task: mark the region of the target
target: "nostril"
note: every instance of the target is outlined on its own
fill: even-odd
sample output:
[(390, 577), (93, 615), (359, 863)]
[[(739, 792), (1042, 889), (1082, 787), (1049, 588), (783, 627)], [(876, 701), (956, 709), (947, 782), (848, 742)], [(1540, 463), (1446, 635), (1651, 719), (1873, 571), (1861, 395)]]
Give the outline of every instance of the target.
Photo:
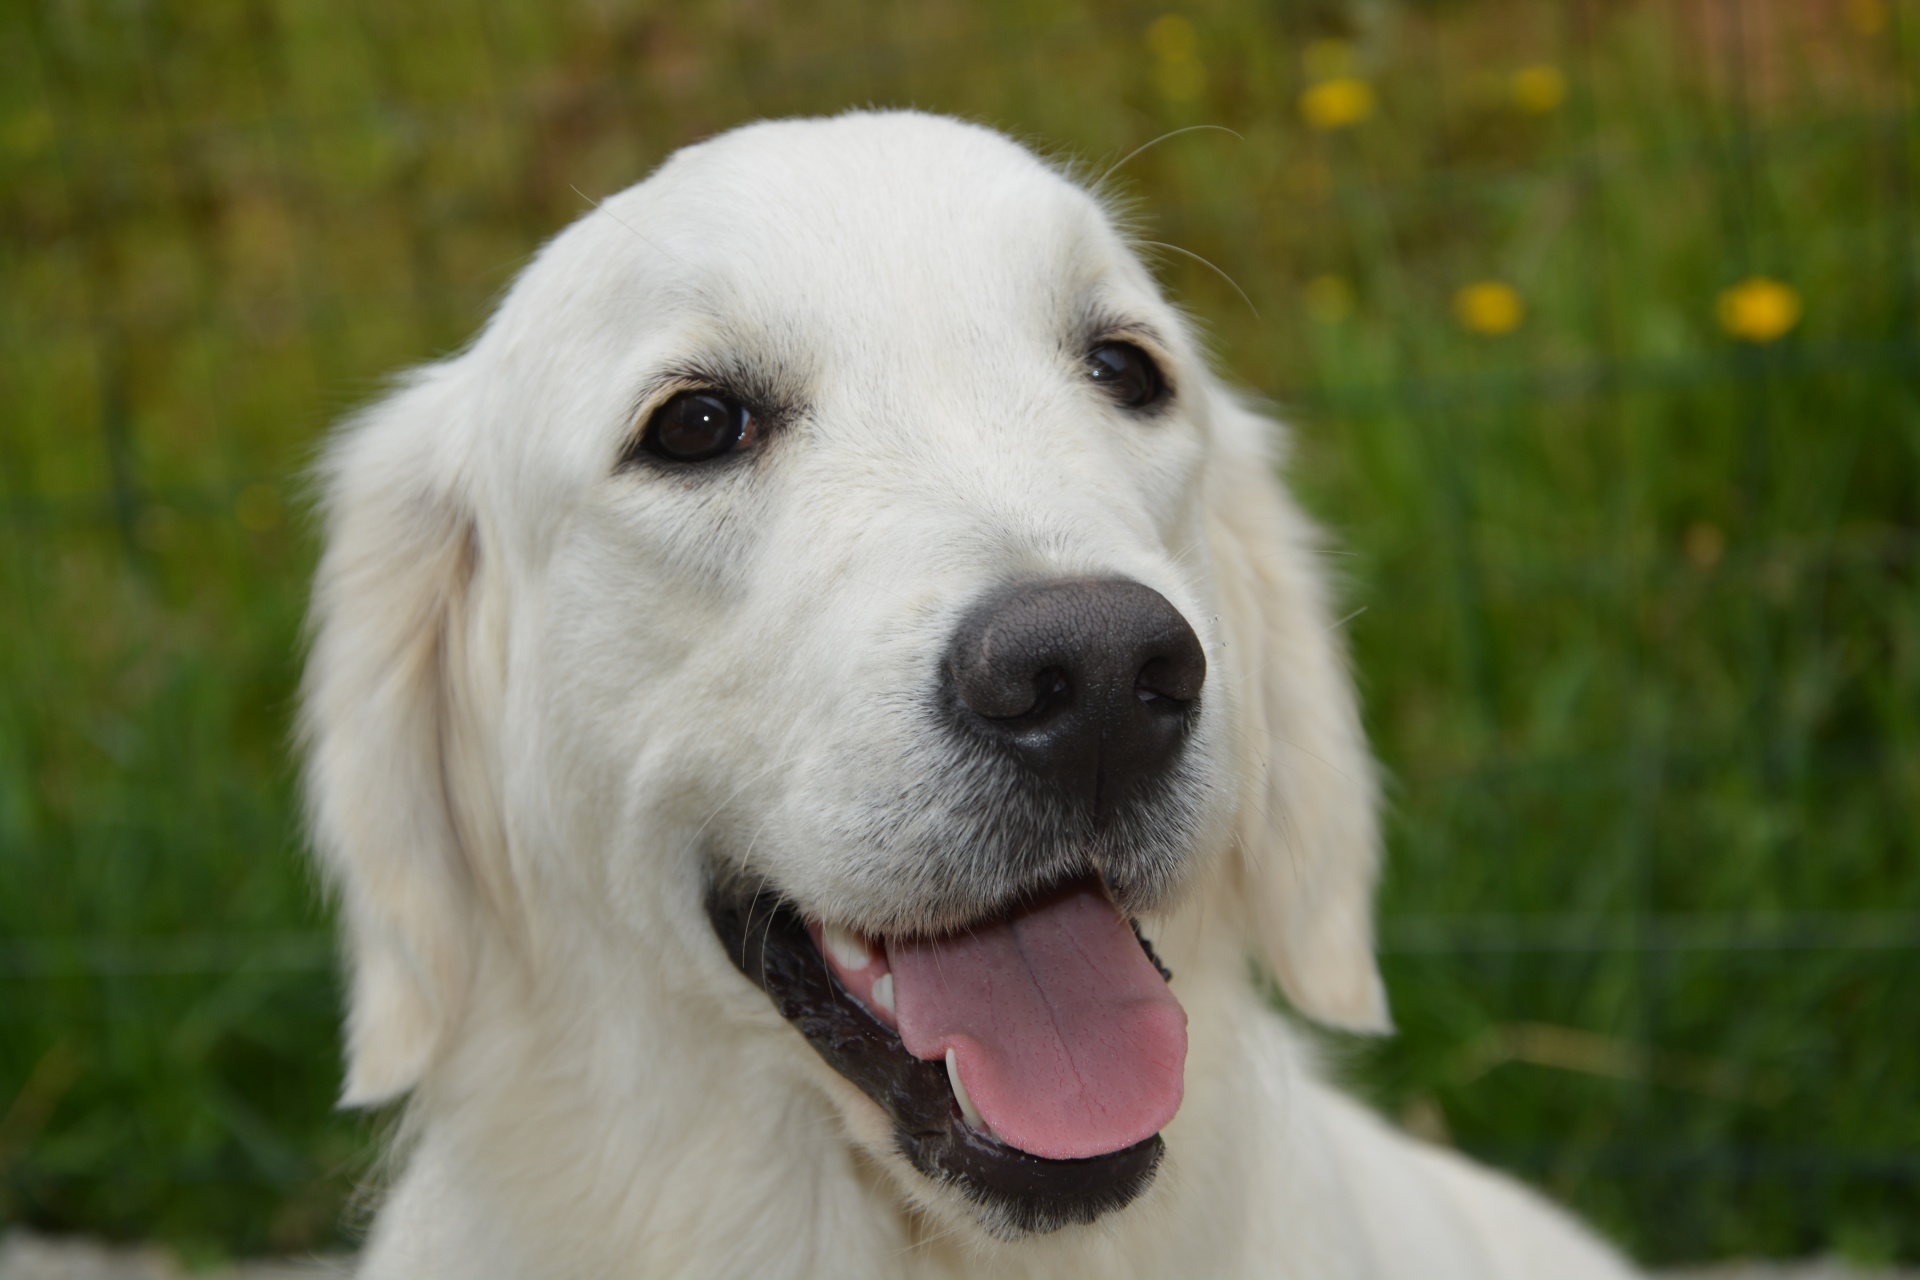
[(1047, 715), (1069, 704), (1071, 700), (1072, 683), (1067, 673), (1059, 667), (1048, 667), (1037, 674), (1034, 683), (1035, 698), (1033, 703), (1023, 715), (1036, 718)]
[(1192, 702), (1198, 697), (1204, 677), (1204, 659), (1199, 656), (1196, 643), (1194, 653), (1173, 657), (1156, 657), (1140, 667), (1135, 683), (1136, 697), (1143, 702), (1162, 701), (1184, 705)]
[[(992, 704), (981, 700), (984, 705), (976, 710), (983, 718), (1000, 721), (1033, 721), (1044, 719), (1071, 702), (1072, 683), (1068, 674), (1059, 667), (1047, 667), (1036, 673), (1032, 679), (1030, 699), (1023, 696), (1007, 696)], [(1016, 707), (1024, 699), (1026, 705)]]

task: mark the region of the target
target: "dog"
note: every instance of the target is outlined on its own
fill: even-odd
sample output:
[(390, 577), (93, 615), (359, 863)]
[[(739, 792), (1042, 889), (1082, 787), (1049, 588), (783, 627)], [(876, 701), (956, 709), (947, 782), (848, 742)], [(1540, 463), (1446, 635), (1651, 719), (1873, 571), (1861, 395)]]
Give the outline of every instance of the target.
[(745, 126), (685, 150), (546, 244), (468, 348), (413, 375), (337, 435), (321, 467), (325, 532), (301, 702), (306, 788), (316, 855), (339, 900), (351, 973), (344, 1106), (407, 1102), (359, 1272), (372, 1280), (720, 1277), (1243, 1277), (1578, 1280), (1630, 1274), (1611, 1249), (1517, 1183), (1399, 1133), (1322, 1080), (1309, 1037), (1272, 1009), (1270, 978), (1301, 1017), (1330, 1028), (1383, 1033), (1390, 1018), (1372, 947), (1377, 788), (1330, 604), (1321, 537), (1276, 481), (1279, 429), (1222, 383), (1099, 197), (990, 129), (905, 111)]

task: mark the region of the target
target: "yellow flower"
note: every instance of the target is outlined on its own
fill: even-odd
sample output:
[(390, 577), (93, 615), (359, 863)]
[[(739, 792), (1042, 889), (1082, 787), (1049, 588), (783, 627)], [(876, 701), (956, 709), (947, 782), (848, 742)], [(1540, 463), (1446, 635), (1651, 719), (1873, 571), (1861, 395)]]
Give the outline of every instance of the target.
[(1371, 86), (1364, 81), (1348, 76), (1313, 85), (1302, 93), (1299, 104), (1301, 113), (1308, 124), (1317, 129), (1332, 130), (1350, 127), (1368, 118), (1375, 111), (1375, 99)]
[(1191, 101), (1201, 96), (1206, 84), (1205, 68), (1196, 57), (1197, 33), (1191, 21), (1181, 15), (1165, 14), (1150, 23), (1146, 33), (1146, 43), (1156, 60), (1151, 72), (1153, 83), (1162, 96), (1173, 102)]
[(1783, 283), (1757, 275), (1723, 291), (1717, 301), (1717, 316), (1722, 329), (1735, 338), (1758, 344), (1774, 342), (1796, 326), (1801, 316), (1803, 304), (1797, 292)]
[(1162, 62), (1176, 62), (1194, 58), (1197, 47), (1197, 32), (1192, 22), (1182, 15), (1165, 14), (1155, 19), (1147, 28), (1145, 39), (1148, 49)]
[(1561, 106), (1567, 93), (1566, 77), (1558, 68), (1546, 63), (1523, 68), (1512, 75), (1510, 88), (1513, 100), (1521, 110), (1534, 114), (1547, 114)]
[(1463, 287), (1456, 292), (1453, 299), (1453, 308), (1457, 321), (1471, 332), (1488, 336), (1504, 335), (1516, 329), (1524, 318), (1525, 306), (1517, 291), (1507, 284), (1497, 281), (1481, 281)]
[(1308, 281), (1305, 289), (1307, 309), (1314, 320), (1324, 324), (1338, 323), (1350, 315), (1354, 305), (1353, 287), (1343, 278), (1332, 274), (1322, 274)]

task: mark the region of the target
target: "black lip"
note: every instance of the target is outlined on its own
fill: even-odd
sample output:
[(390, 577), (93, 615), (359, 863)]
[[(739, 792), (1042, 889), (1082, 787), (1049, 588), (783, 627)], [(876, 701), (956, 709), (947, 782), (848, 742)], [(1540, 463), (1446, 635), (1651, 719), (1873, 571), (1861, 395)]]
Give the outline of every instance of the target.
[(1024, 1153), (970, 1129), (961, 1116), (943, 1065), (914, 1059), (895, 1032), (870, 1015), (838, 985), (815, 946), (798, 911), (776, 892), (716, 881), (706, 898), (710, 921), (734, 964), (770, 997), (780, 1014), (797, 1028), (820, 1056), (885, 1110), (893, 1122), (898, 1149), (919, 1172), (966, 1195), (991, 1233), (1006, 1238), (1087, 1223), (1134, 1200), (1151, 1184), (1165, 1149), (1159, 1134), (1123, 1150), (1087, 1159), (1051, 1160)]

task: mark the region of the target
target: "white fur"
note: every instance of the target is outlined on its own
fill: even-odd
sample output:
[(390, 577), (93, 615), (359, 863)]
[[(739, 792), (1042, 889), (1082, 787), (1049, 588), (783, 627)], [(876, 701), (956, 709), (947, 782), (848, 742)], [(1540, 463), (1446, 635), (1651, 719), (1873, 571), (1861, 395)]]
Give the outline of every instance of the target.
[[(1300, 1012), (1336, 1027), (1384, 1030), (1389, 1019), (1371, 948), (1376, 789), (1310, 526), (1273, 478), (1272, 427), (1218, 385), (1184, 325), (1094, 198), (1011, 142), (984, 129), (914, 113), (755, 125), (687, 150), (548, 244), (468, 351), (424, 370), (342, 432), (325, 467), (327, 543), (316, 586), (304, 721), (314, 842), (343, 905), (353, 976), (346, 1103), (367, 1106), (410, 1095), (398, 1171), (361, 1264), (372, 1278), (1139, 1276), (1572, 1280), (1626, 1275), (1622, 1263), (1553, 1208), (1501, 1177), (1403, 1137), (1320, 1081), (1301, 1038), (1257, 993), (1245, 960), (1257, 952)], [(1209, 658), (1177, 889), (1147, 921), (1191, 1021), (1186, 1098), (1153, 1189), (1092, 1226), (1001, 1242), (893, 1152), (883, 1113), (826, 1065), (726, 960), (701, 908), (709, 859), (752, 868), (817, 916), (859, 926), (907, 919), (984, 883), (920, 702), (956, 618), (993, 583), (1078, 574), (1132, 577), (1160, 591), (1192, 622)], [(676, 368), (746, 359), (801, 408), (753, 456), (698, 475), (618, 462)], [(1151, 328), (1177, 397), (1160, 421), (1133, 420), (1084, 381), (1081, 363), (1091, 314)]]

